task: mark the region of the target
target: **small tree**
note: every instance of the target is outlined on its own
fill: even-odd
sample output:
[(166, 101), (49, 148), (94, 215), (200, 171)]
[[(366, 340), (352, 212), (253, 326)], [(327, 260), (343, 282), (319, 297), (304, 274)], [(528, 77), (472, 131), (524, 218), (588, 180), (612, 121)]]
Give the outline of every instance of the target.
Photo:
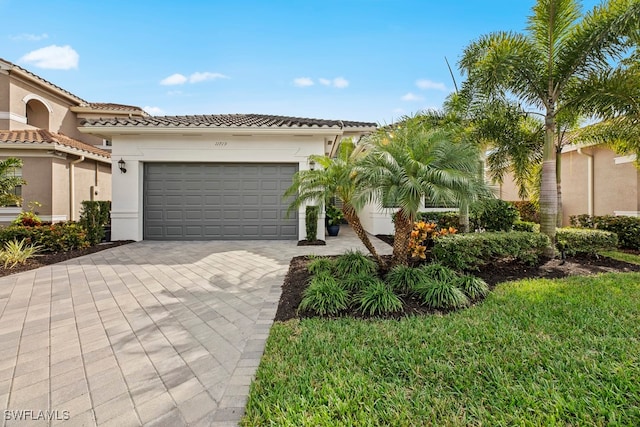
[(319, 214), (319, 207), (315, 205), (306, 206), (305, 218), (306, 236), (306, 241), (312, 242), (317, 240), (317, 226)]
[(20, 205), (22, 201), (21, 197), (17, 196), (15, 193), (15, 188), (20, 185), (25, 185), (26, 181), (21, 177), (15, 176), (15, 170), (23, 165), (22, 160), (12, 157), (0, 161), (0, 206), (5, 206)]
[(357, 174), (360, 187), (365, 191), (371, 201), (377, 201), (380, 206), (394, 206), (397, 210), (394, 216), (395, 231), (392, 266), (407, 263), (410, 232), (417, 218), (418, 211), (426, 197), (431, 202), (457, 207), (489, 194), (489, 190), (478, 175), (478, 168), (480, 157), (476, 146), (463, 142), (454, 142), (456, 134), (451, 129), (434, 127), (417, 116), (404, 119), (398, 126), (382, 128), (367, 140), (365, 147), (367, 154), (362, 160)]
[(109, 218), (109, 208), (110, 204), (98, 201), (82, 201), (82, 206), (79, 223), (87, 231), (87, 239), (91, 245), (94, 245), (101, 242), (105, 235), (105, 231), (104, 227), (107, 223)]

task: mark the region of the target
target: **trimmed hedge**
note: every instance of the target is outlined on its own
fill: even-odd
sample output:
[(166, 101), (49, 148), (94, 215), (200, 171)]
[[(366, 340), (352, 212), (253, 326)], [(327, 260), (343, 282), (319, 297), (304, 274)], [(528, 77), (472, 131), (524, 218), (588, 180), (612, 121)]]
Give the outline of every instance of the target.
[(608, 216), (594, 216), (586, 215), (570, 216), (570, 222), (573, 227), (594, 228), (615, 233), (617, 234), (619, 246), (625, 249), (640, 249), (640, 218), (636, 217), (616, 216), (606, 215)]
[(447, 211), (445, 212), (419, 212), (417, 216), (417, 221), (423, 221), (427, 223), (434, 223), (438, 225), (438, 227), (442, 229), (445, 228), (447, 229), (451, 227), (458, 229), (460, 228), (460, 214), (456, 211)]
[(568, 255), (583, 254), (587, 254), (594, 255), (601, 251), (613, 250), (617, 248), (618, 242), (618, 236), (614, 233), (602, 230), (579, 228), (560, 228), (556, 230), (556, 244), (558, 249)]
[(539, 232), (540, 230), (540, 225), (536, 223), (532, 222), (524, 221), (515, 221), (513, 225), (513, 231), (534, 232)]
[(41, 247), (41, 251), (46, 252), (64, 252), (76, 249), (85, 248), (90, 245), (87, 236), (86, 230), (76, 222), (66, 222), (47, 225), (29, 227), (18, 225), (11, 225), (6, 227), (0, 228), (0, 243), (15, 240), (19, 241), (24, 239), (27, 244), (33, 244)]
[(499, 259), (512, 259), (531, 264), (536, 262), (550, 244), (549, 238), (543, 233), (515, 232), (492, 232), (461, 234), (443, 236), (436, 239), (432, 252), (437, 261), (456, 270), (477, 270), (480, 266)]
[(498, 199), (486, 199), (472, 204), (470, 208), (470, 220), (473, 229), (488, 231), (512, 231), (514, 222), (520, 219), (518, 211), (511, 203)]
[(305, 207), (305, 218), (306, 240), (309, 241), (317, 241), (317, 227), (319, 215), (319, 206), (314, 205), (310, 205)]

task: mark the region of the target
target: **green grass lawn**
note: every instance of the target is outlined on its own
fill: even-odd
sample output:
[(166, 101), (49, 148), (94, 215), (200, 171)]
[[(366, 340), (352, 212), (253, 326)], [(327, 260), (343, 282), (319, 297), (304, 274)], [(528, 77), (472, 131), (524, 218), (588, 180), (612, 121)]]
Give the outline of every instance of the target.
[(628, 273), (554, 280), (528, 280), (499, 285), (480, 306), (442, 316), (370, 321), (347, 319), (330, 320), (314, 319), (297, 320), (274, 324), (251, 391), (243, 424), (288, 426), (419, 425), (476, 425), (491, 426), (532, 425), (640, 425), (640, 274)]
[(599, 254), (617, 260), (633, 264), (640, 265), (640, 256), (632, 254), (619, 251), (604, 251)]

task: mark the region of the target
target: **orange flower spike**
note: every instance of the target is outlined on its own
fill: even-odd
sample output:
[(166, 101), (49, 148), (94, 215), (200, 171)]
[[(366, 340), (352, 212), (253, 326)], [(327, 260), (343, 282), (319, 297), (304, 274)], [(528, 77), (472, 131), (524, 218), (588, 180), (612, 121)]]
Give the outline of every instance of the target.
[(453, 227), (449, 227), (449, 230), (448, 230), (450, 234), (455, 234), (457, 231), (458, 230)]

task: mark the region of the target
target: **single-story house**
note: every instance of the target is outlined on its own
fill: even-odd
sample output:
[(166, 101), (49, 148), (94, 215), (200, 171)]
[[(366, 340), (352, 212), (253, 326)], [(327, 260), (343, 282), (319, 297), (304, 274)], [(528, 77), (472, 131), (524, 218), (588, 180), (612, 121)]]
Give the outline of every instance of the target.
[[(111, 141), (113, 167), (112, 184), (112, 239), (117, 240), (176, 240), (305, 239), (304, 208), (287, 216), (288, 201), (282, 198), (283, 193), (291, 185), (294, 172), (312, 167), (309, 160), (310, 155), (334, 154), (340, 140), (345, 137), (358, 137), (376, 130), (376, 123), (248, 114), (172, 116), (85, 119), (78, 130)], [(324, 227), (322, 217), (318, 223), (319, 238), (323, 238)]]

